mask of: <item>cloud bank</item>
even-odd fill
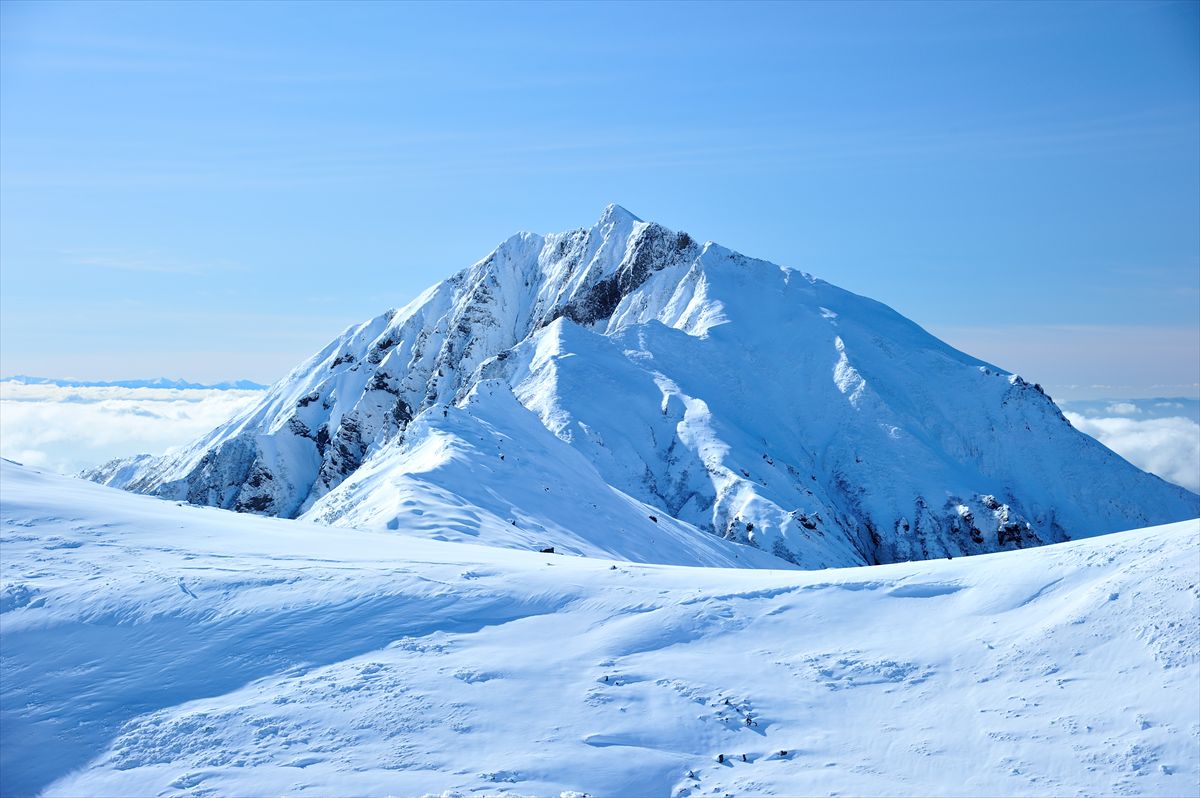
[[[69,475],[118,457],[142,453],[160,454],[170,448],[188,443],[244,409],[263,396],[259,390],[188,390],[106,387],[66,387],[0,382],[0,457]]]
[[[1072,408],[1063,413],[1075,428],[1093,437],[1135,465],[1194,492],[1200,493],[1200,425],[1192,418],[1176,415],[1147,418],[1143,416],[1160,414],[1165,411],[1185,412],[1191,409],[1181,402],[1145,400],[1136,403],[1126,402],[1113,403],[1104,409],[1121,415],[1099,415],[1095,409]]]

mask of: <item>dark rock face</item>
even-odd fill
[[[622,299],[643,285],[653,273],[673,264],[695,246],[689,234],[673,232],[654,224],[649,224],[633,242],[631,254],[614,273],[599,280],[581,297],[569,303],[561,309],[561,315],[582,326],[590,326],[598,321],[608,319],[616,309]]]
[[[318,479],[328,487],[333,488],[360,466],[367,448],[362,436],[361,428],[357,419],[352,414],[343,417],[326,449]]]
[[[218,447],[206,452],[192,471],[183,479],[149,492],[162,492],[185,499],[191,504],[215,506],[224,509],[234,509],[260,506],[267,510],[274,506],[262,489],[267,477],[256,460],[256,447],[242,435],[225,442]],[[153,485],[135,483],[128,486],[132,491]]]
[[[397,426],[401,430],[409,424],[414,417],[411,410],[406,402],[402,399],[398,398],[392,412],[392,417]]]
[[[267,513],[274,509],[275,501],[268,486],[274,482],[274,475],[257,461],[252,467],[233,508],[237,512],[246,512]]]

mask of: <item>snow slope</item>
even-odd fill
[[[1200,497],[1141,471],[1073,428],[1039,387],[947,346],[887,307],[814,278],[648,223],[612,205],[591,228],[544,236],[526,233],[511,237],[486,258],[424,293],[407,306],[352,328],[273,387],[260,404],[174,455],[113,463],[88,475],[107,484],[199,504],[348,525],[409,526],[394,492],[374,488],[419,481],[440,496],[487,493],[490,499],[471,513],[525,521],[525,533],[485,523],[478,541],[523,548],[532,534],[561,545],[627,555],[605,542],[608,527],[575,525],[573,515],[518,487],[559,470],[580,472],[579,454],[611,490],[612,507],[585,491],[609,525],[638,530],[627,509],[640,501],[658,518],[673,517],[696,539],[709,532],[807,568],[890,562],[1013,549],[1200,515]],[[462,471],[430,458],[472,447],[498,455],[518,443],[498,430],[530,429],[530,417],[546,430],[520,461],[472,471],[479,484],[466,486],[451,479]],[[564,528],[587,538],[555,537]]]
[[[1195,795],[1200,788],[1200,524],[1193,521],[1017,552],[827,571],[685,568],[523,552],[189,507],[1,464],[0,791],[5,795],[99,795],[440,794],[644,796],[863,794],[912,795]]]

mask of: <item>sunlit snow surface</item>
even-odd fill
[[[489,794],[626,796],[867,794],[871,795],[1196,794],[1200,780],[1200,522],[1186,522],[1025,551],[876,567],[807,572],[640,565],[416,539],[397,532],[363,532],[184,506],[2,464],[2,793],[61,795]]]

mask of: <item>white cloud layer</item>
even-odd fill
[[[262,397],[260,391],[135,389],[112,387],[72,388],[0,382],[0,457],[69,475],[115,458],[141,453],[159,454],[170,448],[190,442]]]
[[[1093,437],[1135,465],[1194,492],[1200,492],[1200,424],[1186,417],[1151,418],[1143,420],[1118,417],[1089,418],[1074,412],[1065,412],[1065,416],[1079,430]]]

